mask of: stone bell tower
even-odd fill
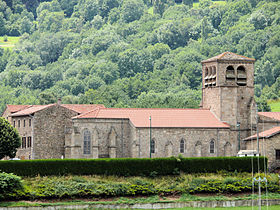
[[[210,109],[220,120],[229,124],[232,130],[238,131],[241,135],[241,139],[249,136],[252,124],[256,125],[254,94],[254,65],[255,59],[250,58],[230,52],[224,52],[224,53],[206,60],[202,61],[202,108]]]

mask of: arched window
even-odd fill
[[[150,147],[151,153],[155,153],[155,140],[153,139],[152,138]]]
[[[226,70],[226,80],[229,81],[235,81],[235,72],[233,66],[228,66]]]
[[[205,71],[205,77],[208,76],[208,68],[206,66]]]
[[[184,139],[181,139],[180,144],[180,153],[185,153],[185,143]]]
[[[215,143],[213,139],[210,141],[210,152],[211,154],[214,153],[215,149]]]
[[[244,66],[238,66],[237,71],[237,84],[240,86],[246,86],[247,81],[247,77],[246,73],[245,68]]]
[[[84,148],[83,146],[84,152],[83,150],[84,154],[90,154],[91,152],[91,135],[89,130],[85,130],[84,133]]]

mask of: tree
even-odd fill
[[[14,158],[16,154],[17,150],[17,148],[19,148],[21,144],[20,141],[21,139],[19,135],[17,130],[5,119],[1,117],[0,118],[0,159],[4,158],[5,156],[9,156],[10,158]]]
[[[140,19],[144,12],[144,4],[142,0],[125,0],[121,9],[121,17],[123,21],[128,23],[133,21],[138,20]]]

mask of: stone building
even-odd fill
[[[90,112],[74,117],[72,131],[70,127],[66,142],[66,158],[97,158],[108,157],[112,158],[119,157],[150,157],[161,157],[176,156],[180,154],[187,157],[200,156],[229,156],[234,155],[233,146],[235,144],[230,137],[230,126],[220,121],[210,110],[198,109],[159,109],[129,108],[98,108]]]
[[[280,126],[277,126],[270,129],[260,132],[257,137],[257,134],[251,136],[244,139],[244,141],[248,150],[255,150],[259,147],[260,154],[267,157],[270,168],[276,168],[280,166]],[[259,140],[259,146],[258,143],[258,138]]]
[[[280,125],[280,113],[257,113],[254,97],[254,64],[255,60],[229,52],[226,52],[212,58],[202,61],[202,99],[200,109],[169,109],[125,108],[106,108],[101,105],[65,105],[55,104],[39,106],[17,107],[8,106],[3,116],[8,117],[13,125],[18,128],[23,138],[27,138],[27,146],[18,150],[18,156],[22,158],[29,157],[33,159],[44,158],[59,158],[63,156],[67,158],[91,158],[140,157],[138,158],[176,156],[180,154],[186,157],[215,156],[235,156],[239,150],[248,147],[246,138],[255,134],[257,130],[261,131],[261,125],[264,131]],[[31,119],[31,128],[23,127],[29,125]],[[28,136],[30,140],[32,142],[28,144]]]
[[[21,159],[37,159],[60,158],[65,155],[65,128],[71,126],[72,122],[71,118],[78,115],[89,111],[97,107],[103,107],[103,105],[84,105],[51,104],[47,105],[8,105],[2,116],[8,119],[13,126],[17,128],[22,139],[21,146],[18,150],[16,156]]]

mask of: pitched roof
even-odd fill
[[[231,52],[225,52],[223,53],[213,57],[206,60],[203,60],[202,63],[205,63],[215,61],[230,60],[247,61],[255,61],[255,59],[246,57],[246,56],[239,55]]]
[[[258,115],[261,115],[269,118],[273,118],[272,119],[280,121],[280,112],[259,112]]]
[[[62,107],[69,109],[78,113],[79,114],[85,113],[93,110],[97,108],[104,108],[104,105],[88,104],[61,104]],[[21,116],[33,114],[48,107],[55,105],[56,104],[50,104],[46,105],[29,105],[24,109],[14,113],[10,116]]]
[[[274,127],[268,130],[264,131],[260,133],[259,134],[259,138],[269,138],[279,133],[280,133],[280,126],[276,126],[278,127]],[[245,140],[252,140],[257,139],[257,134],[256,134],[254,135],[253,135],[244,139]]]
[[[101,108],[105,108],[105,106],[100,104],[62,104],[60,105],[66,108],[76,112],[80,114],[88,112],[93,110],[99,107]]]
[[[12,113],[14,113],[24,109],[30,106],[31,105],[8,105],[7,103],[6,108],[7,109]]]
[[[30,115],[34,113],[44,109],[48,107],[55,105],[53,104],[50,104],[46,105],[31,105],[28,107],[24,109],[13,114],[10,115],[12,116],[21,116]]]
[[[229,125],[218,120],[210,110],[202,109],[182,109],[160,108],[98,108],[90,112],[74,117],[72,119],[92,118],[99,119],[129,119],[135,127],[150,127],[150,122],[149,118],[151,115],[151,121],[152,127],[166,127],[164,128],[173,127],[178,127],[185,128],[183,127],[202,128],[229,128]]]

